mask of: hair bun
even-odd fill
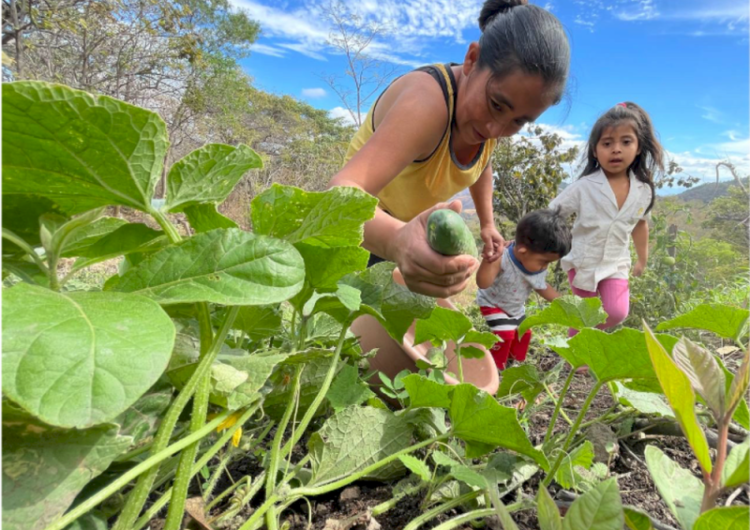
[[[507,12],[514,7],[528,4],[528,0],[486,0],[483,6],[478,20],[480,29],[482,32],[495,19],[498,14]]]

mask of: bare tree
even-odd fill
[[[385,33],[386,27],[381,25],[366,21],[359,15],[353,12],[349,6],[340,0],[330,2],[324,13],[332,26],[327,43],[345,57],[347,64],[345,75],[333,74],[321,76],[337,95],[357,126],[361,125],[372,98],[383,90],[398,71],[398,67],[375,58],[372,54],[372,48],[378,37]]]

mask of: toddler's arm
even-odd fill
[[[502,273],[501,263],[502,259],[497,259],[491,262],[486,259],[483,259],[477,271],[476,278],[477,286],[481,289],[485,289],[491,286],[497,276]]]
[[[559,292],[558,292],[548,283],[545,289],[535,289],[536,292],[546,300],[550,302],[555,299],[561,296]]]

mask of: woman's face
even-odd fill
[[[534,121],[550,106],[554,103],[553,95],[540,76],[524,73],[517,70],[499,79],[493,79],[490,68],[478,68],[476,61],[480,52],[477,44],[472,42],[463,65],[464,81],[459,90],[456,114],[456,131],[465,145],[480,144],[490,138],[508,137],[518,132],[528,123]]]

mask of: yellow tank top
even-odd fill
[[[425,159],[414,161],[401,171],[378,195],[380,207],[399,219],[406,222],[438,203],[447,200],[476,182],[485,168],[490,162],[497,140],[491,139],[483,143],[472,161],[467,165],[460,164],[451,148],[451,133],[454,116],[456,93],[456,82],[449,65],[438,64],[417,69],[430,73],[440,84],[445,96],[449,117],[445,132],[438,147]],[[367,142],[374,132],[374,110],[377,104],[377,100],[368,113],[365,120],[351,141],[345,157],[345,164]]]

